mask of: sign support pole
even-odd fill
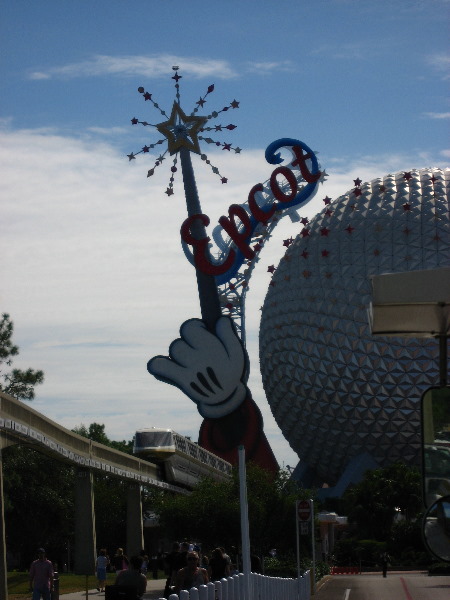
[[[315,594],[316,587],[315,580],[316,563],[315,554],[315,549],[314,514],[314,501],[310,498],[311,514],[310,520],[311,524],[311,531],[312,553],[312,565],[311,582],[311,586],[312,594]]]

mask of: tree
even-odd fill
[[[87,427],[82,424],[79,426],[72,429],[73,432],[87,438],[125,453],[132,454],[133,448],[133,440],[129,441],[124,440],[118,441],[110,440],[105,431],[105,425],[94,422]]]
[[[406,522],[414,521],[421,512],[421,476],[419,470],[398,462],[383,468],[368,471],[360,483],[347,490],[343,497],[344,505],[350,521],[356,524],[359,538],[386,541],[390,538],[393,525],[397,516],[401,516]]]
[[[3,364],[9,367],[12,365],[13,357],[19,355],[19,348],[12,343],[12,338],[14,327],[9,314],[3,313],[0,322],[0,390],[13,396],[21,400],[31,400],[35,397],[34,386],[43,383],[44,379],[44,373],[40,370],[36,371],[30,368],[24,371],[20,369],[13,369],[7,373],[3,371]]]
[[[187,496],[165,494],[153,499],[152,509],[159,515],[161,527],[169,538],[174,539],[186,538],[200,542],[207,551],[219,545],[227,549],[240,546],[241,541],[238,470],[234,469],[232,478],[227,481],[215,481],[211,479],[204,479]],[[275,479],[263,469],[253,464],[247,464],[247,489],[250,535],[252,551],[259,555],[267,554],[270,548],[276,548],[281,553],[295,552],[296,543],[295,528],[295,500],[311,497],[311,492],[299,488],[293,482],[289,482],[283,471]]]

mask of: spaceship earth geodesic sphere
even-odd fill
[[[318,480],[335,484],[351,458],[369,452],[381,466],[399,460],[409,464],[418,464],[420,455],[420,396],[426,388],[439,382],[438,345],[435,340],[372,337],[369,329],[367,312],[371,299],[370,275],[450,266],[450,236],[449,203],[450,169],[432,168],[392,174],[361,185],[359,181],[348,193],[325,205],[324,210],[302,229],[280,262],[269,287],[262,311],[260,331],[260,363],[264,389],[273,414],[285,437],[302,462],[314,470]]]

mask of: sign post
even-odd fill
[[[308,500],[298,500],[296,503],[296,522],[297,556],[297,561],[298,579],[301,575],[300,562],[299,535],[307,535],[309,530],[309,523],[311,523],[312,539],[312,558],[311,581],[311,589],[314,594],[315,586],[314,576],[315,570],[315,556],[314,537],[313,504],[313,499]]]

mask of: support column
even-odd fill
[[[6,537],[5,530],[4,507],[3,485],[2,462],[2,445],[0,440],[0,598],[4,598],[7,600],[8,596],[7,583],[7,574],[6,551]]]
[[[94,509],[93,475],[89,469],[79,468],[76,473],[75,486],[75,539],[74,562],[74,570],[75,574],[91,575],[95,572],[96,550],[95,516]]]
[[[139,555],[143,547],[144,542],[143,535],[142,503],[141,498],[141,488],[139,484],[133,483],[127,487],[127,511],[126,534],[126,549],[128,556]]]

